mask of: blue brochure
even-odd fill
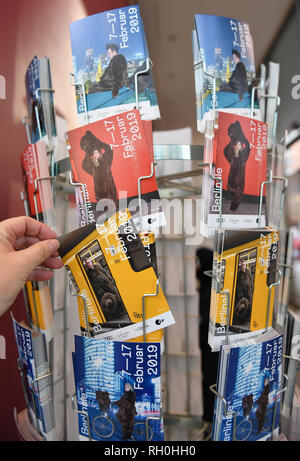
[[[136,107],[140,110],[142,119],[147,120],[152,120],[160,117],[155,88],[152,79],[151,68],[143,24],[138,5],[129,6],[96,14],[75,22],[70,25],[71,42],[73,59],[73,65],[76,93],[78,118],[81,125],[134,109]]]
[[[12,316],[13,325],[19,358],[19,370],[21,375],[24,393],[25,398],[30,418],[37,430],[48,440],[54,440],[55,434],[55,423],[51,381],[49,377],[41,378],[49,373],[49,367],[47,359],[46,343],[44,334],[38,333],[17,322]]]
[[[36,55],[29,65],[26,73],[25,80],[27,99],[27,103],[31,143],[35,144],[38,140],[43,140],[49,149],[52,149],[55,144],[56,129],[53,94],[51,79],[49,59],[46,57],[39,59]]]
[[[249,117],[250,113],[253,87],[258,85],[259,81],[255,77],[255,66],[252,36],[248,24],[236,19],[211,15],[202,15],[198,14],[194,16],[195,22],[196,37],[193,38],[194,63],[196,86],[197,116],[198,130],[203,132],[205,127],[205,120],[212,119],[215,110],[225,110]]]
[[[120,441],[124,440],[151,441],[163,440],[163,427],[160,413],[161,405],[160,350],[160,343],[146,343],[120,342],[75,336],[75,351],[73,355],[73,361],[77,403],[78,410],[82,412],[78,415],[79,433],[79,440],[89,439],[101,441]]]
[[[231,346],[222,346],[219,364],[218,391],[227,401],[226,409],[221,398],[216,397],[213,433],[213,440],[222,441],[248,441],[269,440],[279,435],[280,403],[282,371],[282,360],[283,338],[272,329],[252,341],[242,341]]]

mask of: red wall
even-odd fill
[[[127,1],[115,0],[50,0],[10,0],[1,3],[0,32],[0,75],[4,75],[6,82],[6,100],[0,100],[0,195],[1,199],[0,216],[1,221],[7,218],[24,214],[23,206],[20,200],[20,192],[23,188],[22,184],[19,157],[26,145],[26,133],[20,119],[25,115],[24,108],[25,89],[24,84],[25,72],[16,73],[20,63],[15,61],[20,54],[19,45],[26,40],[27,51],[32,58],[37,52],[37,46],[40,56],[44,44],[47,51],[51,45],[51,41],[45,28],[41,27],[40,40],[31,39],[28,20],[35,24],[41,21],[44,12],[48,17],[44,17],[50,29],[55,31],[56,21],[60,21],[60,27],[65,19],[65,30],[69,30],[70,6],[81,4],[86,10],[88,14],[124,6],[129,3]],[[16,364],[17,358],[16,348],[9,312],[0,318],[0,333],[6,340],[6,360],[0,360],[0,441],[13,441],[18,439],[13,418],[13,408],[15,405],[20,412],[25,406],[21,383]],[[25,319],[25,310],[21,294],[12,307],[15,317],[19,320]],[[61,58],[61,53],[66,51],[65,39],[61,39],[61,46],[54,49],[51,58],[55,65],[55,55]],[[23,95],[23,100],[15,101],[16,90]],[[53,82],[59,82],[58,75],[53,75]],[[27,18],[24,17],[24,11],[25,1]],[[65,114],[67,121],[69,115],[65,109]],[[63,101],[58,105],[64,107]]]

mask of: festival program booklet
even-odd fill
[[[252,88],[260,83],[255,78],[255,64],[252,38],[248,24],[236,19],[211,15],[204,15],[196,14],[194,18],[197,41],[193,39],[195,77],[196,81],[197,121],[199,131],[204,132],[205,120],[212,119],[215,110],[227,111],[242,115],[250,116]],[[255,110],[255,117],[259,116],[259,112]],[[214,86],[216,91],[214,100]]]
[[[79,440],[116,441],[160,441],[164,439],[161,412],[161,382],[160,359],[160,345],[156,343],[142,343],[122,342],[75,336],[75,350],[73,357],[74,375],[78,410],[86,412],[86,414],[78,414]]]
[[[151,174],[153,165],[153,150],[150,143],[149,127],[142,122],[138,110],[132,110],[90,124],[67,132],[70,158],[74,182],[82,185],[77,191],[77,203],[80,214],[79,226],[83,226],[113,214],[118,210],[127,208],[136,213],[136,225],[140,225],[139,200],[139,189],[138,185],[140,177],[147,177],[140,181],[140,185],[142,216],[142,230],[152,230],[161,224],[163,218],[159,203],[159,197],[154,170],[152,176],[147,178]]]
[[[160,117],[155,87],[153,81],[149,56],[142,18],[141,18],[139,6],[133,5],[103,12],[85,18],[70,24],[70,30],[78,116],[80,126],[118,113],[136,108],[140,110],[142,118],[146,120],[153,120]]]
[[[74,293],[80,298],[79,305],[79,315],[82,334],[99,335],[104,339],[127,340],[139,337],[146,333],[145,340],[150,340],[149,334],[160,330],[174,323],[174,319],[161,288],[152,264],[128,210],[122,210],[110,218],[101,225],[92,224],[78,229],[59,238],[61,245],[58,251],[69,275]],[[161,331],[157,340],[161,340]]]
[[[36,55],[31,62],[27,70],[25,80],[29,118],[30,136],[33,144],[42,139],[46,144],[48,149],[50,150],[54,149],[56,142],[56,128],[53,97],[49,59],[46,57],[39,59]]]
[[[36,379],[49,373],[49,366],[46,347],[46,342],[44,334],[35,332],[26,326],[23,322],[19,323],[12,317],[19,358],[20,372],[25,398],[31,422],[43,437],[47,440],[55,440],[55,422],[51,378],[50,376],[40,379],[35,382]]]
[[[205,147],[205,163],[212,163],[212,177],[204,184],[203,195],[209,194],[210,200],[204,203],[207,218],[202,219],[201,228],[205,236],[210,236],[219,225],[221,218],[221,228],[258,228],[266,226],[266,209],[265,204],[266,188],[263,184],[267,179],[267,124],[250,118],[228,113],[218,112],[218,125],[210,139],[210,151]]]
[[[211,298],[209,336],[208,341],[213,351],[219,350],[221,345],[243,339],[248,339],[261,333],[272,326],[275,298],[275,287],[270,288],[278,279],[277,271],[279,239],[279,233],[268,229],[247,231],[227,230],[216,232],[213,268],[213,278]]]
[[[283,338],[272,328],[270,331],[251,340],[237,343],[227,346],[222,346],[220,353],[217,390],[225,399],[227,403],[226,407],[221,399],[216,396],[212,441],[266,441],[275,439],[279,434],[281,389],[282,383],[282,364]]]

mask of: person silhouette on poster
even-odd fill
[[[111,169],[113,158],[113,151],[110,146],[99,139],[90,131],[86,131],[85,135],[81,138],[80,145],[81,148],[86,154],[82,162],[82,169],[94,178],[94,187],[95,197],[97,201],[105,198],[113,201],[117,210],[118,204],[118,200],[117,191]]]
[[[107,414],[110,408],[111,403],[109,394],[107,391],[103,391],[100,390],[96,391],[96,399],[101,413]]]
[[[241,55],[239,51],[233,48],[232,53],[233,59],[235,63],[235,68],[228,82],[221,85],[219,91],[238,93],[240,101],[243,99],[245,93],[248,93],[248,89],[247,72],[245,66],[241,61]]]
[[[132,435],[135,415],[137,415],[135,404],[136,400],[136,395],[132,388],[131,383],[125,382],[125,391],[122,396],[119,400],[112,404],[118,407],[118,412],[115,414],[122,427],[122,433],[123,439],[130,439]]]
[[[113,43],[108,43],[106,46],[107,54],[110,61],[109,65],[104,71],[100,78],[100,81],[95,83],[89,88],[88,93],[93,93],[105,91],[112,91],[112,98],[116,98],[119,94],[119,90],[123,87],[130,87],[130,83],[128,77],[127,65],[127,61],[125,57],[121,54],[119,54],[119,48],[117,44]]]
[[[230,169],[227,182],[227,190],[232,194],[232,201],[229,210],[236,211],[240,204],[243,194],[245,186],[245,166],[250,154],[250,144],[243,132],[239,121],[236,122],[231,124],[228,129],[228,134],[230,138],[230,142],[225,147],[223,153],[230,165]]]
[[[255,415],[257,419],[258,426],[257,429],[257,433],[260,433],[263,429],[266,415],[267,409],[269,402],[269,395],[271,386],[270,385],[270,381],[268,377],[266,377],[264,381],[264,386],[262,392],[260,396],[255,403],[258,405],[256,410]]]

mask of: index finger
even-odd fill
[[[14,245],[15,241],[24,236],[30,237],[34,237],[40,240],[46,240],[50,239],[57,238],[57,234],[49,227],[45,224],[38,221],[29,217],[23,216],[21,217],[11,218],[4,221],[0,223],[0,233],[5,237],[6,237],[11,244]]]

